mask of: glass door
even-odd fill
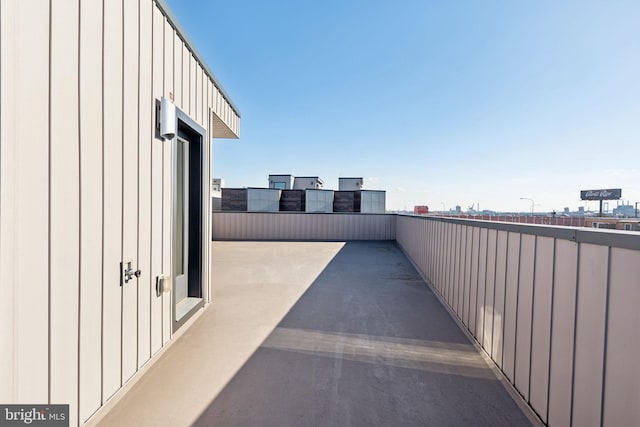
[[[207,133],[179,110],[177,110],[177,136],[172,140],[173,162],[173,175],[172,196],[173,200],[172,225],[172,268],[174,287],[172,294],[173,304],[173,331],[177,330],[200,308],[204,305],[203,296],[203,262],[207,240],[203,235],[204,225],[204,213],[203,209],[205,188],[204,184],[205,160],[203,154],[203,141]]]
[[[180,137],[176,138],[175,161],[175,172],[174,227],[175,233],[174,254],[176,320],[178,320],[186,314],[186,300],[188,296],[188,289],[189,277],[188,273],[189,257],[189,142],[185,139]]]

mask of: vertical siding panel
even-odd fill
[[[507,268],[505,290],[504,327],[503,338],[503,362],[502,369],[506,376],[513,382],[514,382],[517,315],[519,268],[520,258],[521,234],[517,233],[510,233],[508,239]]]
[[[431,250],[430,265],[431,277],[432,283],[436,284],[435,283],[437,272],[438,250],[437,243],[438,233],[437,235],[438,229],[438,221],[430,221],[430,225],[431,229],[430,231],[431,239],[431,245],[430,252]]]
[[[468,233],[467,231],[469,227],[465,225],[460,227],[460,274],[459,272],[460,287],[458,295],[458,309],[460,320],[465,324],[465,308],[467,280],[467,248],[468,244],[467,237]]]
[[[196,111],[196,103],[197,105],[196,94],[196,78],[198,65],[192,53],[188,51],[189,69],[189,116],[195,119]]]
[[[465,272],[464,277],[464,288],[462,314],[463,322],[469,330],[470,329],[469,310],[470,293],[471,285],[472,258],[473,242],[472,238],[473,232],[473,227],[467,226],[465,232],[466,236],[465,255],[465,263],[464,268]]]
[[[638,277],[640,277],[640,252],[625,249],[613,248],[611,252],[611,264],[608,321],[605,396],[604,404],[603,425],[610,426],[633,425],[640,425],[640,371],[637,367],[637,358],[640,353],[640,312],[637,306],[640,299],[640,286],[638,286]]]
[[[218,117],[221,117],[221,96],[219,91],[216,87],[216,107],[215,112]]]
[[[425,273],[430,282],[432,279],[432,269],[433,261],[434,257],[432,248],[433,248],[434,237],[433,232],[433,221],[429,220],[423,220],[426,224],[426,237],[427,235],[425,255],[426,267]]]
[[[441,264],[440,266],[441,270],[439,283],[440,285],[440,292],[443,298],[446,302],[447,282],[447,274],[448,252],[448,243],[449,239],[448,232],[448,223],[444,222],[440,222],[441,234]]]
[[[491,354],[493,359],[499,367],[502,367],[502,350],[503,346],[502,337],[503,333],[504,311],[505,292],[506,270],[508,233],[504,231],[499,231],[497,237],[496,267],[495,278],[495,300],[493,306],[492,343],[492,350]]]
[[[445,227],[445,243],[444,266],[444,275],[443,286],[444,284],[443,294],[448,305],[451,307],[452,303],[451,302],[452,278],[451,274],[452,270],[453,252],[453,224],[447,222],[444,223]]]
[[[48,105],[49,89],[48,81],[49,55],[49,6],[47,1],[33,2],[19,2],[16,15],[18,56],[16,70],[20,75],[16,77],[17,99],[15,104],[16,148],[16,173],[13,184],[16,191],[15,222],[15,270],[18,274],[14,277],[15,295],[16,354],[15,367],[16,401],[48,402],[48,378],[50,374],[48,367],[48,313],[49,284],[48,271],[49,199],[48,190],[50,174],[48,160],[50,146],[48,133],[49,113]]]
[[[102,2],[86,2],[81,5],[80,30],[81,37],[80,68],[80,144],[81,216],[80,245],[81,249],[80,280],[81,286],[80,297],[79,404],[79,423],[86,421],[101,405],[101,324],[102,286],[102,109]]]
[[[475,336],[479,343],[484,347],[484,319],[486,307],[485,306],[486,289],[487,259],[488,230],[483,228],[479,230],[479,246],[478,269],[478,282],[476,306],[476,323]]]
[[[523,235],[521,245],[521,256],[519,280],[519,287],[517,311],[516,350],[515,371],[515,386],[528,402],[529,399],[530,359],[531,337],[531,322],[533,299],[533,292],[534,269],[536,236]]]
[[[462,319],[462,310],[461,303],[464,290],[463,288],[464,284],[463,278],[464,270],[463,272],[464,265],[463,261],[464,257],[464,246],[466,234],[464,225],[457,224],[457,236],[456,267],[456,293],[454,301],[454,307],[459,319]]]
[[[459,225],[458,238],[458,254],[456,272],[457,270],[457,294],[455,302],[455,309],[458,314],[458,318],[462,320],[463,315],[462,310],[462,297],[464,294],[464,258],[465,254],[466,232],[466,226]]]
[[[193,85],[192,73],[193,57],[186,44],[182,43],[182,94],[183,110],[191,117],[193,117]]]
[[[175,82],[174,73],[175,61],[174,54],[174,40],[178,38],[172,26],[165,19],[164,26],[164,64],[163,73],[164,77],[163,96],[170,100],[174,91]]]
[[[471,267],[470,295],[469,302],[469,331],[475,336],[477,321],[476,321],[478,289],[478,279],[480,234],[480,228],[476,227],[472,227]]]
[[[182,102],[181,107],[186,113],[190,115],[190,97],[191,93],[190,88],[190,62],[191,54],[185,44],[181,42],[182,52],[182,70],[180,84],[181,84],[182,98]]]
[[[78,71],[78,44],[79,12],[77,0],[61,0],[52,3],[51,17],[50,102],[50,198],[50,289],[56,290],[50,294],[49,328],[50,332],[50,403],[70,404],[69,417],[70,426],[77,424],[78,345],[79,257],[79,178]]]
[[[608,247],[582,243],[580,249],[577,318],[575,343],[573,421],[574,426],[591,426],[600,424],[601,395],[602,385],[603,351],[605,328],[605,306],[607,281]]]
[[[549,426],[570,426],[571,406],[574,328],[575,324],[575,302],[578,244],[563,240],[558,240],[556,244],[556,269],[555,276],[551,351],[548,420]]]
[[[139,71],[138,116],[139,123],[138,136],[139,140],[138,151],[139,170],[138,227],[138,266],[142,271],[142,275],[138,282],[138,350],[137,365],[139,369],[151,358],[150,338],[151,330],[151,299],[153,294],[152,289],[155,285],[155,277],[152,273],[151,264],[151,153],[152,133],[154,128],[152,118],[153,110],[153,99],[151,91],[152,79],[151,75],[152,29],[152,4],[150,0],[140,0],[140,12],[139,21],[140,29],[139,52]]]
[[[444,235],[443,272],[443,288],[442,292],[446,302],[451,307],[450,297],[451,283],[451,276],[452,244],[452,224],[445,222],[443,224],[444,231]]]
[[[138,238],[138,98],[138,1],[123,1],[124,31],[123,80],[123,151],[122,155],[123,171],[123,261],[131,260],[133,269],[138,270],[137,258],[138,254],[137,242]],[[137,326],[138,287],[142,282],[135,278],[122,287],[123,298],[122,308],[122,383],[126,382],[137,370]]]
[[[533,304],[533,313],[531,355],[531,371],[530,398],[531,406],[546,423],[548,380],[551,322],[551,310],[553,286],[554,238],[538,237],[536,250],[535,281],[534,286],[535,290]]]
[[[460,233],[458,224],[452,224],[452,234],[453,240],[452,245],[451,270],[451,289],[450,296],[451,301],[450,304],[453,311],[459,316],[457,308],[457,298],[459,291],[458,287],[459,273],[459,265]]]
[[[492,352],[493,348],[493,322],[494,304],[495,282],[496,251],[497,237],[497,230],[488,230],[487,261],[487,266],[485,292],[485,297],[483,321],[483,345],[486,352],[491,356],[493,356]]]
[[[0,4],[2,11],[1,25],[2,39],[2,105],[1,182],[2,188],[0,194],[1,218],[0,287],[2,298],[0,319],[9,321],[1,328],[3,342],[0,359],[11,364],[0,366],[3,380],[8,377],[7,384],[0,384],[0,395],[9,397],[9,401],[48,402],[48,239],[48,152],[49,148],[48,129],[48,114],[49,20],[48,1],[30,2],[4,2]],[[9,346],[5,345],[5,339],[11,339]]]
[[[441,240],[441,227],[442,223],[439,221],[434,221],[433,225],[434,229],[434,250],[433,252],[435,256],[434,259],[433,268],[434,272],[433,276],[434,280],[433,284],[435,288],[438,293],[440,292],[439,288],[440,284],[440,265],[442,253]]]
[[[173,66],[174,80],[174,101],[176,105],[180,108],[184,109],[183,94],[183,88],[182,90],[183,81],[182,77],[183,73],[183,45],[182,40],[173,32],[174,36],[173,40],[174,62]]]
[[[103,215],[104,219],[103,266],[103,402],[113,395],[121,385],[121,293],[119,267],[122,257],[122,129],[122,89],[123,47],[122,38],[123,34],[122,3],[105,1],[104,6],[104,124],[104,163],[104,194]]]
[[[440,260],[442,253],[440,245],[440,228],[441,222],[434,220],[433,225],[433,234],[434,238],[433,247],[433,251],[434,257],[432,265],[433,271],[433,285],[437,293],[439,293],[439,286],[440,282],[439,278],[440,270]]]
[[[169,143],[153,137],[151,144],[151,263],[152,267],[151,276],[154,282],[158,276],[170,273],[163,270],[162,257],[162,215],[162,153],[163,145]],[[164,58],[163,43],[164,19],[161,13],[154,4],[152,8],[153,14],[152,20],[153,32],[152,69],[152,95],[155,100],[159,100],[163,94],[163,75],[162,71]],[[152,291],[151,302],[151,353],[155,354],[162,346],[162,302],[166,295],[171,295],[164,293],[159,297]]]
[[[162,232],[163,242],[162,246],[163,250],[163,271],[167,274],[172,274],[172,199],[172,191],[173,143],[166,142],[162,144],[162,181],[163,185],[162,196],[162,203],[163,221]],[[164,86],[163,93],[168,96],[171,83],[173,79],[172,73],[174,60],[173,57],[173,44],[166,44],[170,39],[166,34],[173,34],[174,30],[165,18],[164,20],[164,60],[163,64],[164,74]],[[163,296],[163,344],[169,341],[172,334],[172,329],[173,323],[172,316],[173,312],[172,301],[172,296],[166,292]]]
[[[204,120],[203,95],[206,94],[206,88],[203,84],[203,71],[199,63],[196,62],[197,68],[197,96],[196,115],[196,119],[201,125],[206,127],[206,124]],[[204,143],[207,141],[203,141],[203,145]]]
[[[15,110],[17,106],[18,84],[17,62],[19,49],[16,38],[17,32],[16,24],[17,2],[0,2],[0,94],[0,164],[0,295],[4,296],[0,300],[0,340],[4,343],[0,348],[0,381],[0,402],[8,403],[15,401],[14,396],[15,357],[14,353],[16,333],[15,316],[15,298],[17,294],[15,286],[15,251],[16,239],[15,235],[16,213],[16,165],[17,139]]]

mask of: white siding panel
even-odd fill
[[[469,308],[470,295],[471,291],[471,284],[472,264],[471,260],[473,247],[473,243],[472,239],[473,235],[473,227],[468,226],[465,231],[466,237],[465,249],[464,282],[463,304],[462,315],[463,322],[468,329],[470,329]]]
[[[104,196],[103,215],[104,219],[103,264],[103,403],[121,387],[121,326],[122,318],[121,308],[122,290],[120,286],[119,266],[122,259],[122,108],[123,27],[122,4],[117,2],[104,2],[104,122],[109,125],[104,127]]]
[[[458,262],[457,296],[455,304],[456,304],[456,311],[460,320],[462,320],[463,314],[463,302],[465,282],[464,278],[465,272],[466,236],[466,231],[467,227],[460,225],[459,228],[459,239]]]
[[[102,62],[102,2],[84,2],[81,8],[80,27],[81,40],[80,49],[80,142],[81,218],[80,241],[81,254],[80,275],[81,287],[80,291],[79,406],[79,423],[86,421],[101,405],[101,345],[102,267]]]
[[[164,274],[172,274],[172,229],[171,225],[172,221],[172,181],[173,145],[167,142],[162,144],[162,181],[163,185],[162,194],[162,203],[163,221],[162,230],[163,242],[162,246],[163,250],[162,262]],[[166,45],[167,38],[166,33],[174,31],[166,19],[164,19],[165,43],[163,47],[164,51],[164,95],[168,96],[167,87],[172,80],[172,76],[171,72],[173,64],[173,45]],[[163,344],[167,343],[171,337],[172,331],[172,315],[173,311],[171,294],[165,293],[163,296],[163,321],[162,336]]]
[[[445,259],[444,294],[445,299],[450,307],[452,305],[453,276],[452,278],[454,255],[454,224],[449,223],[445,223]]]
[[[505,297],[506,267],[507,255],[508,232],[503,231],[499,231],[497,237],[496,267],[495,278],[495,298],[493,306],[492,343],[492,347],[491,356],[498,366],[502,367],[503,329]]]
[[[577,263],[578,244],[568,241],[558,240],[556,244],[556,267],[554,283],[554,295],[551,350],[548,420],[549,426],[565,426],[570,424],[571,410],[571,398],[574,330]]]
[[[138,268],[142,270],[142,275],[138,282],[138,351],[137,363],[138,369],[151,358],[150,340],[151,334],[151,302],[155,295],[155,277],[152,273],[151,264],[151,147],[154,129],[152,86],[152,4],[150,0],[140,0],[140,9],[139,95],[138,116],[139,123],[138,168],[139,187],[138,210]]]
[[[191,54],[188,49],[183,42],[182,47],[182,75],[181,79],[182,91],[182,110],[190,115],[190,99],[191,95],[190,84],[190,68]]]
[[[78,4],[76,0],[61,0],[51,4],[51,54],[50,69],[51,93],[50,188],[50,289],[56,290],[50,294],[50,393],[49,402],[59,404],[70,404],[69,421],[71,426],[77,424],[78,379],[79,275],[79,152],[78,137],[79,133],[78,116]]]
[[[607,284],[608,247],[581,243],[579,265],[579,280],[574,369],[575,374],[574,381],[573,426],[592,426],[600,424],[600,417],[602,380],[606,290]]]
[[[497,230],[488,230],[487,261],[487,265],[484,308],[483,313],[483,345],[486,352],[493,357],[493,328],[495,288],[496,257],[497,245]]]
[[[506,274],[504,314],[504,329],[503,338],[504,342],[502,355],[503,361],[502,368],[504,373],[513,383],[515,372],[515,357],[518,298],[521,240],[521,235],[517,233],[510,233],[508,237],[507,269]]]
[[[640,311],[637,306],[640,301],[640,287],[637,282],[640,275],[640,252],[612,247],[611,254],[611,264],[608,317],[605,397],[603,419],[604,426],[640,425],[640,371],[637,367],[640,350]]]
[[[181,61],[182,63],[182,77],[180,83],[182,86],[182,110],[186,112],[188,115],[192,115],[189,109],[191,105],[189,101],[191,97],[191,54],[183,42],[180,45],[180,54],[182,57]],[[178,54],[177,50],[175,54]],[[175,84],[178,84],[177,80]]]
[[[4,297],[0,298],[0,342],[6,343],[0,347],[0,380],[0,402],[13,402],[17,385],[15,365],[16,361],[15,352],[17,329],[15,322],[15,308],[17,300],[15,254],[17,241],[15,227],[16,223],[17,171],[16,167],[18,150],[17,137],[19,130],[17,123],[16,107],[19,92],[17,88],[18,82],[17,62],[19,49],[17,38],[18,31],[16,2],[0,2],[0,94],[0,165],[0,294]]]
[[[533,315],[532,332],[530,401],[532,406],[542,419],[546,422],[549,365],[551,322],[551,311],[553,287],[554,247],[554,238],[538,237],[536,252],[535,277],[533,307]]]
[[[3,122],[2,127],[8,126],[12,141],[2,141],[3,167],[9,162],[13,164],[6,173],[3,169],[2,193],[7,189],[13,197],[13,207],[2,205],[2,214],[13,221],[9,224],[3,219],[3,232],[12,228],[12,252],[7,261],[12,259],[8,275],[12,276],[14,313],[13,328],[14,369],[13,374],[15,401],[48,402],[48,308],[49,286],[48,255],[49,170],[48,159],[49,149],[48,126],[49,121],[48,98],[49,94],[48,77],[49,57],[49,5],[47,1],[33,1],[3,6],[3,13],[9,13],[6,8],[15,7],[12,24],[15,38],[10,37],[3,45],[10,43],[14,46],[16,76],[11,80],[15,87],[15,98],[11,99],[14,112],[11,122]],[[5,159],[4,154],[13,156]]]
[[[478,275],[478,282],[476,308],[476,320],[475,337],[481,345],[484,345],[484,322],[486,290],[487,260],[488,236],[488,230],[483,228],[484,229],[480,229],[479,242]]]
[[[183,81],[182,77],[183,73],[183,65],[182,61],[183,57],[183,45],[182,40],[178,37],[172,32],[174,34],[173,41],[173,48],[174,62],[173,66],[174,82],[173,86],[174,90],[174,101],[177,106],[183,109]]]
[[[195,120],[197,99],[197,94],[196,85],[198,64],[191,52],[188,52],[189,68],[189,105],[188,112],[189,116]]]
[[[137,1],[124,1],[124,26],[123,103],[123,151],[122,155],[123,177],[123,261],[132,261],[132,270],[138,270],[138,170],[138,138],[139,134],[138,123],[138,56],[138,31],[139,21]],[[138,329],[137,319],[138,295],[138,287],[142,281],[134,278],[122,287],[122,382],[124,383],[136,372],[138,363],[137,357]]]
[[[175,60],[174,55],[175,39],[179,39],[173,28],[166,19],[164,25],[164,56],[163,79],[164,83],[163,90],[163,96],[168,99],[170,99],[174,91],[175,81],[174,74]]]
[[[206,126],[203,120],[203,71],[198,62],[196,62],[196,105],[195,120],[202,125]],[[207,187],[210,188],[210,186]]]
[[[530,360],[531,342],[531,322],[533,299],[534,266],[535,256],[536,236],[526,235],[522,235],[521,250],[517,315],[515,366],[515,386],[528,402],[529,399]]]
[[[480,244],[480,228],[476,227],[472,227],[471,270],[470,294],[469,303],[469,320],[468,327],[471,334],[475,335],[477,321],[476,321],[478,290],[479,252]]]
[[[216,105],[215,112],[218,117],[221,117],[222,113],[221,114],[222,97],[218,89],[216,89]]]
[[[151,142],[151,279],[154,285],[157,277],[168,273],[163,270],[162,258],[163,250],[162,220],[163,216],[162,203],[162,191],[163,187],[162,178],[162,154],[163,144],[170,144],[154,137]],[[152,24],[153,28],[152,73],[152,93],[154,100],[159,100],[163,94],[163,63],[164,59],[163,46],[164,19],[160,11],[154,5]],[[151,300],[151,353],[155,354],[162,346],[162,302],[165,292],[159,297],[152,291]]]

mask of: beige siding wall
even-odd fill
[[[79,6],[75,0],[62,0],[51,3],[50,59],[50,137],[49,141],[50,161],[49,189],[50,193],[49,218],[50,233],[49,238],[49,284],[50,288],[49,305],[49,337],[50,341],[49,358],[50,375],[49,382],[49,402],[54,403],[78,402],[78,372],[79,282],[80,247],[79,242],[79,107],[78,75],[79,65],[78,36]],[[77,424],[77,410],[70,414],[70,424]],[[69,52],[69,46],[75,47]]]
[[[172,150],[170,144],[155,137],[155,102],[162,97],[174,98],[176,104],[208,131],[203,156],[211,155],[210,137],[237,137],[240,118],[165,12],[163,4],[150,0],[115,2],[98,0],[22,1],[0,1],[0,243],[0,385],[0,403],[68,403],[71,407],[71,426],[85,423],[171,339],[172,330],[171,294],[155,295],[155,277],[171,273]],[[144,272],[138,281],[120,288],[119,261],[130,260]],[[205,174],[205,188],[209,189],[210,163]],[[208,278],[208,257],[205,252],[204,278]]]
[[[607,232],[555,227],[502,224],[468,220],[452,220],[397,216],[396,239],[416,267],[542,420],[550,426],[640,425],[640,376],[636,361],[640,346],[640,317],[637,307],[640,296],[637,278],[640,273],[640,233]],[[463,297],[462,305],[454,296],[459,292]]]
[[[102,385],[101,380],[102,358],[102,312],[103,224],[103,192],[95,189],[102,189],[103,183],[103,88],[102,83],[103,63],[102,47],[103,19],[101,2],[92,1],[83,4],[80,17],[80,84],[79,91],[80,113],[79,117],[80,133],[80,271],[80,300],[79,345],[79,420],[85,420],[102,405]]]

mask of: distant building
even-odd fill
[[[289,174],[269,174],[269,188],[240,188],[233,189],[222,188],[220,206],[217,210],[241,212],[302,212],[325,213],[337,212],[352,213],[386,213],[386,192],[382,190],[362,190],[363,178],[359,177],[339,178],[340,190],[336,191],[323,189],[323,182],[318,176],[293,176]]]
[[[295,177],[293,184],[293,189],[303,190],[310,189],[322,189],[323,185],[323,181],[319,177],[315,176],[311,176],[309,177]]]
[[[294,179],[292,175],[269,175],[269,188],[276,189],[284,190],[288,190],[293,188],[293,181]]]
[[[633,205],[621,205],[613,209],[612,213],[614,216],[621,217],[635,217],[636,215],[636,211]]]
[[[591,228],[612,229],[630,231],[640,231],[640,220],[636,219],[623,219],[607,217],[608,218],[598,217],[591,218],[586,218],[583,226]]]
[[[363,177],[340,177],[338,184],[338,191],[358,191],[362,189],[363,185]]]
[[[424,205],[420,206],[414,206],[414,210],[413,213],[417,215],[425,215],[429,213],[429,209],[428,206]]]
[[[211,210],[218,211],[222,209],[222,187],[224,187],[224,180],[220,178],[212,178],[211,181]]]

